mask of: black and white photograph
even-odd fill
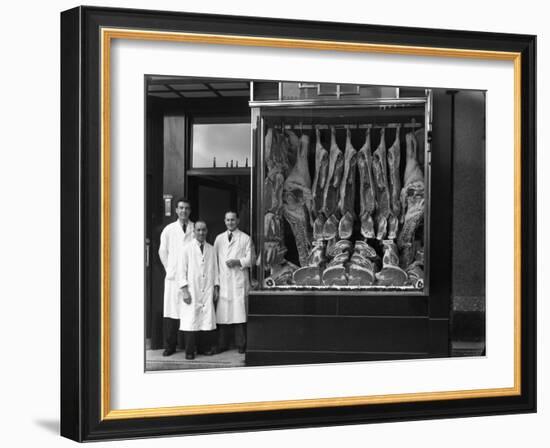
[[[145,313],[145,371],[155,371],[434,358],[485,355],[485,173],[486,91],[479,90],[349,84],[158,75],[144,76],[145,95]]]
[[[60,371],[60,434],[75,441],[163,437],[209,434],[229,441],[241,436],[264,437],[258,430],[273,430],[273,444],[286,443],[275,435],[288,432],[292,444],[325,442],[329,445],[364,439],[383,446],[396,434],[403,441],[466,443],[524,443],[526,434],[540,434],[537,407],[541,348],[537,341],[537,278],[541,279],[537,233],[542,211],[537,206],[537,188],[544,179],[537,157],[537,36],[513,19],[525,16],[517,7],[488,27],[489,8],[459,8],[448,15],[427,4],[400,4],[387,11],[342,5],[262,4],[239,9],[239,0],[214,11],[203,5],[184,10],[74,6],[59,13],[61,35],[55,43],[60,62],[60,128],[27,116],[28,103],[10,112],[24,127],[9,153],[26,159],[20,166],[55,174],[43,159],[32,159],[16,145],[54,128],[60,140],[60,276],[61,315],[48,318],[42,297],[42,271],[27,271],[27,260],[14,266],[36,288],[28,288],[37,311],[32,338],[60,320],[60,365],[51,370],[35,356],[51,358],[50,351],[25,342],[18,347],[45,376]],[[40,211],[24,219],[37,239],[46,220]],[[29,371],[13,362],[16,372],[30,385]],[[50,202],[29,194],[32,206]],[[32,397],[49,392],[42,381]],[[501,425],[505,417],[523,425]],[[25,184],[20,174],[11,187]],[[10,193],[20,205],[25,196]],[[358,426],[371,423],[368,434]],[[35,52],[25,52],[36,65]]]

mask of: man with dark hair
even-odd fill
[[[253,250],[250,237],[238,229],[239,217],[237,212],[231,210],[226,212],[224,220],[227,230],[217,236],[214,245],[218,261],[220,292],[216,312],[216,320],[218,327],[218,351],[227,350],[229,342],[227,336],[230,327],[233,327],[235,335],[235,344],[240,354],[244,353],[246,346],[247,297],[249,288],[249,270],[253,262]]]
[[[180,310],[181,302],[178,298],[178,288],[176,280],[176,272],[178,261],[181,256],[184,245],[193,240],[193,234],[194,224],[189,219],[191,208],[189,200],[181,198],[176,201],[176,208],[177,220],[165,227],[161,234],[159,252],[159,256],[166,272],[164,287],[163,323],[164,337],[164,349],[163,356],[171,356],[176,350],[178,329],[180,325]]]
[[[217,263],[214,248],[205,241],[207,233],[207,224],[199,219],[194,225],[194,240],[184,247],[178,265],[177,272],[178,286],[181,292],[182,303],[180,310],[180,329],[185,335],[185,345],[186,359],[194,359],[197,348],[197,341],[201,348],[209,342],[208,333],[216,329],[216,323],[215,304],[218,300],[219,288]],[[212,354],[212,347],[210,342],[210,346],[199,351],[207,355]],[[200,333],[200,338],[198,342],[197,337]]]

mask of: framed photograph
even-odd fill
[[[61,13],[62,329],[61,434],[80,441],[531,412],[536,412],[536,343],[535,36],[89,7],[79,7]]]

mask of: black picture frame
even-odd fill
[[[79,441],[305,427],[532,412],[536,411],[536,97],[536,36],[525,35],[324,22],[91,7],[78,7],[61,13],[61,356],[61,435]],[[520,290],[520,328],[519,393],[515,395],[386,403],[238,412],[221,412],[196,415],[150,416],[123,418],[105,418],[102,385],[102,270],[101,234],[102,230],[101,159],[101,28],[116,28],[340,42],[349,42],[447,49],[477,50],[516,53],[521,56],[520,169],[516,181],[521,193]]]

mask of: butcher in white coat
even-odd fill
[[[182,303],[180,309],[180,330],[184,332],[185,340],[186,359],[194,359],[197,348],[197,344],[204,347],[210,340],[208,332],[216,329],[216,321],[215,304],[218,300],[219,288],[218,273],[216,256],[213,246],[206,242],[207,226],[204,221],[196,221],[194,228],[195,239],[184,247],[178,264],[177,273],[178,283],[181,293]],[[205,350],[198,351],[208,355],[214,352],[210,341],[210,346]],[[200,331],[199,341],[196,340]]]
[[[193,234],[194,224],[189,219],[191,209],[190,202],[186,199],[182,198],[177,200],[175,210],[178,217],[176,221],[166,226],[163,230],[160,237],[159,257],[165,269],[166,273],[164,285],[163,321],[164,341],[164,349],[163,356],[169,356],[176,352],[177,337],[179,326],[181,300],[178,296],[178,286],[176,280],[176,268],[178,260],[181,256],[184,245],[193,240]]]
[[[244,353],[246,345],[247,297],[249,289],[249,269],[253,262],[253,251],[251,239],[247,234],[238,229],[239,221],[238,213],[234,211],[227,211],[224,220],[227,230],[217,236],[214,245],[218,261],[220,292],[216,312],[216,321],[218,325],[218,342],[217,351],[223,351],[227,349],[229,344],[227,336],[230,326],[234,327],[235,343],[239,353]]]

